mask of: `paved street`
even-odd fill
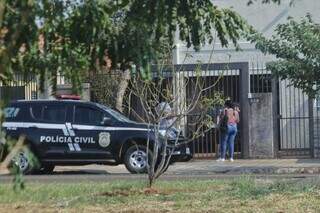
[[[167,174],[184,174],[188,175],[195,174],[320,174],[320,159],[280,159],[250,160],[236,160],[232,162],[227,161],[223,162],[218,162],[212,159],[210,160],[194,160],[187,162],[182,162],[176,163],[169,167]],[[56,167],[55,172],[60,173],[64,173],[81,172],[99,174],[130,174],[123,165],[115,166],[93,165],[86,166],[74,166]]]
[[[320,173],[320,159],[270,159],[266,160],[237,160],[233,162],[226,161],[224,162],[217,162],[214,160],[193,160],[189,162],[184,162],[173,164],[161,178],[166,180],[187,179],[202,179],[225,178],[232,178],[244,175],[251,175],[260,178],[295,178],[318,177]],[[144,179],[146,175],[133,175],[129,173],[123,165],[115,166],[93,165],[86,166],[60,166],[56,167],[53,175],[33,175],[25,176],[27,181],[38,182],[70,182],[95,181],[131,180]],[[0,183],[6,183],[12,181],[12,176],[0,176]]]

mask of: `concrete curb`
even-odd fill
[[[171,174],[233,174],[237,175],[242,174],[260,174],[258,175],[264,174],[268,175],[277,174],[319,174],[320,176],[320,167],[304,167],[306,168],[300,167],[283,167],[279,168],[275,167],[237,167],[239,168],[234,168],[216,169],[213,171],[204,170],[182,171],[169,171],[166,173]]]

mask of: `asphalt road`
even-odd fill
[[[202,180],[234,178],[239,178],[244,173],[248,176],[261,179],[307,179],[316,178],[320,180],[320,159],[287,159],[283,160],[275,159],[268,160],[237,160],[234,162],[227,162],[221,163],[214,160],[197,160],[186,162],[177,163],[169,167],[168,171],[160,177],[160,180],[188,180],[193,179],[197,180],[202,179]],[[85,166],[57,166],[52,175],[28,175],[23,178],[28,182],[41,182],[46,183],[51,182],[66,183],[89,182],[103,182],[119,180],[147,180],[147,176],[142,174],[133,175],[128,172],[124,165],[113,166],[97,165],[87,165]],[[13,176],[7,175],[0,175],[0,184],[12,182]]]

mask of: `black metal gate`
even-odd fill
[[[15,74],[13,80],[5,83],[4,82],[0,82],[0,100],[8,102],[9,101],[21,99],[29,99],[27,100],[33,99],[37,99],[37,90],[38,86],[36,77],[33,75],[24,76],[26,75]]]
[[[277,93],[279,102],[278,103],[277,117],[279,130],[278,135],[278,157],[311,157],[313,154],[314,124],[314,108],[313,101],[305,94],[299,89],[291,85],[290,84],[289,80],[279,80],[278,83],[278,88]]]
[[[310,131],[310,132],[312,136],[311,140],[314,147],[314,148],[311,153],[315,158],[320,158],[320,95],[318,95],[318,96],[311,104],[313,107],[312,125],[312,131]]]
[[[208,88],[202,95],[208,98],[213,98],[216,94],[221,93],[224,97],[228,97],[233,101],[239,103],[241,111],[240,116],[241,123],[238,128],[238,135],[235,144],[235,157],[244,156],[244,157],[248,156],[248,146],[244,146],[244,143],[248,141],[249,136],[248,123],[247,117],[245,116],[248,112],[248,107],[249,77],[248,63],[246,61],[242,63],[226,63],[206,64],[196,65],[198,64],[179,65],[171,66],[161,69],[161,73],[157,71],[157,67],[154,67],[153,75],[152,76],[155,82],[159,76],[159,75],[166,80],[162,81],[165,86],[161,89],[169,88],[178,99],[176,104],[188,104],[192,99],[192,94],[196,92],[195,80],[200,78],[203,84],[201,88]],[[213,129],[207,129],[203,136],[193,141],[192,146],[194,157],[201,158],[214,157],[218,151],[219,135],[216,129],[212,128]],[[126,113],[130,117],[134,120],[136,120],[135,114],[139,114],[139,117],[144,117],[144,110],[141,109],[139,100],[133,96],[129,100],[131,109],[134,109]],[[186,117],[181,123],[180,128],[185,130],[184,133],[190,136],[197,124],[195,124],[192,114],[197,114],[196,110]],[[102,100],[94,99],[95,101],[99,102]]]
[[[246,114],[247,107],[245,105],[248,92],[249,89],[248,63],[222,63],[220,64],[205,64],[200,66],[201,74],[200,74],[203,81],[203,88],[208,88],[203,95],[208,98],[214,98],[216,94],[220,94],[225,98],[229,98],[234,102],[239,103],[242,111],[240,114]],[[205,134],[201,137],[196,139],[192,144],[192,150],[195,158],[205,158],[217,156],[220,135],[217,129],[213,128],[209,130],[204,130]],[[247,122],[246,118],[242,117],[240,126],[238,128],[238,132],[235,143],[235,157],[240,157],[242,153],[243,142],[248,138],[248,131],[243,131],[246,127],[245,123]],[[195,75],[195,71],[198,65],[182,65],[176,70],[180,70],[183,74],[184,77],[191,81],[196,79]],[[190,98],[195,91],[196,87],[193,83],[189,83],[186,88],[186,103],[191,102]],[[194,128],[198,128],[193,125],[193,115],[191,114],[187,119],[187,129],[186,134],[191,135]]]

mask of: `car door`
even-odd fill
[[[87,104],[78,104],[74,106],[74,117],[72,127],[75,133],[74,144],[73,142],[74,149],[69,152],[70,155],[76,158],[87,159],[94,159],[98,160],[101,159],[112,158],[111,146],[110,146],[112,138],[115,137],[115,131],[113,131],[111,126],[106,126],[102,123],[104,119],[113,119],[107,113],[100,109],[91,105]]]
[[[64,158],[66,153],[68,140],[70,140],[69,135],[66,130],[66,124],[65,126],[67,116],[68,104],[49,102],[47,103],[32,104],[30,108],[31,114],[33,118],[34,122],[28,124],[28,128],[30,132],[29,136],[30,135],[37,144],[36,145],[38,149],[41,156],[47,159],[59,159]]]

